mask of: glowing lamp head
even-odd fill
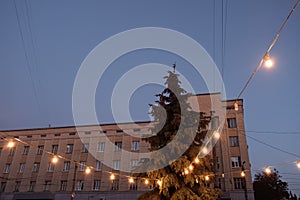
[[[272,173],[271,169],[269,168],[271,167],[266,167],[265,169],[265,173],[268,175]]]
[[[205,176],[205,181],[209,181],[210,179],[208,175]]]
[[[207,147],[203,147],[202,152],[202,153],[206,155],[208,152],[208,151]]]
[[[55,156],[51,159],[51,163],[56,164],[58,162],[58,158],[59,157]]]
[[[134,180],[131,176],[128,181],[130,182],[128,183],[134,183]]]
[[[91,172],[91,168],[87,167],[85,170],[85,174],[90,174]]]
[[[147,179],[146,178],[144,182],[147,186],[149,184],[149,180]]]
[[[246,175],[244,171],[241,172],[241,177],[245,177],[245,175]]]
[[[189,174],[189,170],[188,169],[184,169],[184,174],[187,175]]]
[[[114,180],[115,178],[115,176],[116,175],[112,174],[111,173],[110,180]]]
[[[12,148],[15,147],[15,142],[11,141],[9,141],[7,145],[8,148]]]
[[[194,167],[192,164],[190,165],[189,166],[189,170],[192,171],[193,171]]]
[[[220,132],[218,130],[214,132],[214,136],[213,136],[217,141],[220,137]]]
[[[194,161],[197,165],[200,161],[198,157],[196,157]]]
[[[162,185],[162,181],[160,180],[158,180],[157,183],[161,188]]]
[[[296,165],[298,166],[296,167],[300,169],[300,161],[298,161]]]
[[[267,54],[266,56],[265,54],[264,61],[265,67],[270,68],[272,67],[274,63],[273,62],[271,59],[269,54]]]

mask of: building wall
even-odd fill
[[[131,123],[102,125],[74,127],[68,127],[48,128],[24,130],[2,131],[2,134],[6,134],[12,137],[18,137],[20,140],[30,144],[28,155],[23,155],[24,147],[28,144],[17,143],[14,155],[9,155],[10,149],[5,146],[7,142],[4,139],[0,140],[0,148],[2,148],[0,158],[0,178],[2,186],[6,182],[5,191],[1,191],[1,199],[64,199],[71,196],[74,181],[75,167],[75,163],[71,162],[69,171],[64,171],[64,162],[70,160],[79,162],[84,161],[88,165],[93,167],[92,173],[87,175],[77,167],[76,176],[76,182],[80,180],[84,181],[84,186],[82,191],[77,191],[75,196],[79,199],[102,199],[120,199],[121,195],[125,199],[134,199],[141,193],[150,189],[149,187],[142,183],[138,183],[137,190],[130,190],[130,185],[126,176],[130,176],[130,174],[111,169],[113,166],[112,160],[120,160],[121,167],[125,167],[128,172],[130,169],[131,161],[143,159],[139,153],[144,153],[148,152],[149,145],[137,137],[150,132],[151,123],[147,122],[140,122],[136,124]],[[212,154],[215,166],[215,186],[219,187],[223,190],[224,196],[233,199],[245,199],[245,188],[235,188],[235,178],[241,178],[242,164],[245,160],[244,166],[246,174],[245,178],[247,185],[247,195],[249,200],[254,199],[253,192],[249,158],[244,125],[244,119],[243,100],[238,100],[240,110],[236,111],[232,108],[235,101],[222,101],[219,94],[196,95],[190,99],[191,105],[193,110],[199,110],[215,117],[219,117],[219,121],[218,125],[224,125],[221,133],[221,137],[213,149]],[[51,152],[54,145],[58,145],[57,154],[63,156],[65,160],[60,159],[54,168],[53,172],[48,171],[49,163],[52,156],[46,153],[37,154],[37,147],[42,145],[44,146],[44,151]],[[112,191],[112,183],[109,177],[112,172],[119,174],[119,187],[117,191]],[[122,142],[122,148],[135,154],[129,156],[120,152],[115,151],[115,142]],[[240,157],[241,164],[236,167],[232,167],[231,156]],[[96,170],[96,160],[104,161],[104,163],[109,163],[109,166],[103,166],[101,170]],[[238,137],[238,146],[231,147],[229,136],[234,136]],[[232,128],[228,127],[228,118],[236,119],[236,127]],[[97,151],[99,142],[105,142],[105,153]],[[132,150],[132,141],[140,141],[140,146],[139,150]],[[101,180],[101,182],[99,190],[93,190],[95,180]],[[83,143],[89,143],[89,153],[83,152]],[[73,144],[73,149],[72,153],[67,153],[67,144]],[[19,173],[20,163],[25,163],[24,173]],[[40,163],[38,172],[33,172],[34,163]],[[62,192],[61,185],[61,181],[67,181],[66,189]],[[32,182],[35,182],[34,193],[28,192]],[[6,164],[10,164],[9,174],[4,172]],[[21,182],[19,190],[15,191],[17,181]],[[46,181],[51,182],[49,187],[45,192],[45,186]],[[199,105],[196,104],[199,99]],[[214,105],[213,110],[211,105]]]

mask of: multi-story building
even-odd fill
[[[148,152],[149,145],[137,135],[150,133],[151,122],[113,124],[81,126],[30,129],[1,131],[0,150],[0,199],[98,199],[135,199],[142,193],[151,189],[151,187],[135,179],[128,181],[130,177],[130,169],[135,167],[141,160],[145,159],[144,155]],[[211,128],[221,127],[219,140],[211,152],[215,168],[211,186],[221,188],[223,192],[223,199],[245,199],[254,200],[252,182],[244,124],[243,101],[237,100],[239,108],[237,112],[234,108],[235,101],[222,101],[220,94],[202,94],[191,97],[190,101],[193,109],[202,111],[211,115],[212,119]],[[217,109],[213,110],[211,106],[212,102],[217,102],[220,108],[225,108],[225,118],[220,117],[221,111]],[[124,151],[131,152],[128,157],[123,155]],[[194,103],[197,98],[199,102],[199,109]],[[59,160],[55,164],[52,160],[53,156]],[[16,142],[8,147],[10,139]],[[91,169],[90,174],[86,169]],[[240,175],[243,171],[245,176]],[[111,178],[112,174],[116,177]]]

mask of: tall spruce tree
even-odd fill
[[[217,199],[220,194],[220,190],[209,187],[210,181],[205,180],[205,176],[209,176],[212,181],[212,167],[211,158],[207,156],[200,158],[196,164],[195,159],[202,148],[203,139],[205,138],[210,118],[203,113],[199,113],[192,111],[190,106],[187,101],[190,95],[180,86],[181,83],[178,78],[179,75],[175,73],[175,65],[174,72],[169,71],[168,76],[164,77],[166,80],[166,87],[161,94],[157,94],[158,99],[154,105],[150,103],[151,109],[150,113],[154,119],[154,126],[152,129],[153,136],[143,139],[151,144],[150,150],[152,154],[151,158],[143,165],[144,169],[150,166],[158,166],[155,170],[150,169],[144,174],[138,174],[148,178],[154,186],[154,189],[141,195],[138,199],[143,200],[163,200],[168,199],[175,200],[185,200],[194,199],[213,200]],[[159,152],[162,148],[164,151]]]

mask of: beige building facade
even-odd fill
[[[137,166],[140,161],[147,159],[149,144],[143,141],[140,136],[150,134],[151,122],[129,123],[63,127],[1,131],[0,150],[0,199],[78,199],[82,200],[127,199],[135,199],[145,191],[151,190],[152,186],[135,179],[130,180],[130,170]],[[210,187],[217,187],[223,190],[222,199],[238,200],[243,199],[254,200],[253,193],[252,181],[244,121],[243,100],[238,100],[239,109],[235,111],[234,106],[235,101],[222,101],[220,94],[202,94],[191,97],[190,101],[193,109],[205,112],[212,117],[210,129],[220,129],[220,137],[210,153],[213,157],[214,171],[215,176],[211,180]],[[13,147],[6,146],[11,139],[15,142]],[[52,159],[55,154],[58,159],[58,163],[53,163]],[[195,104],[196,99],[200,101],[199,105]],[[87,168],[91,169],[90,173],[86,173]],[[246,176],[240,176],[243,170]],[[214,101],[218,106],[213,107]],[[115,176],[112,181],[111,174]],[[130,152],[129,155],[123,152]]]

